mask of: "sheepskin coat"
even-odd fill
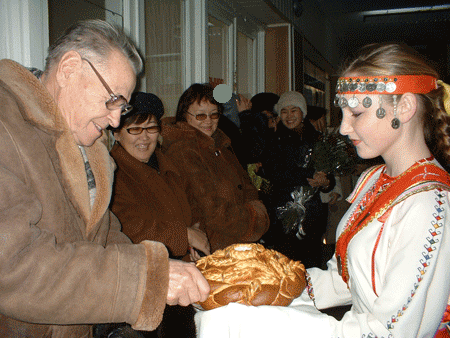
[[[96,198],[91,210],[84,162],[81,152],[53,98],[39,80],[25,68],[11,60],[0,60],[0,67],[0,219],[0,337],[92,337],[92,323],[127,322],[137,329],[152,330],[160,323],[165,306],[168,286],[168,252],[162,244],[148,241],[135,245],[122,233],[117,219],[108,209],[112,188],[114,165],[103,140],[99,139],[90,147],[85,148],[96,182]]]

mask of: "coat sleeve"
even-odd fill
[[[153,330],[161,321],[167,295],[168,281],[168,259],[167,252],[162,244],[151,242],[146,242],[140,245],[126,244],[114,244],[105,246],[87,241],[79,241],[59,243],[56,237],[42,221],[42,204],[27,183],[26,172],[19,177],[11,171],[5,163],[13,163],[11,159],[4,163],[0,157],[0,227],[1,231],[0,252],[0,311],[3,315],[25,322],[44,324],[84,324],[108,322],[127,322],[142,329]],[[109,218],[109,212],[103,216]]]
[[[172,158],[182,173],[186,192],[192,209],[194,222],[199,217],[200,224],[204,225],[214,251],[215,243],[219,243],[222,248],[228,245],[240,242],[250,242],[258,240],[268,229],[269,221],[265,206],[258,200],[245,199],[243,205],[237,200],[235,188],[226,177],[220,177],[210,169],[197,150],[186,147],[182,148],[178,144],[175,144],[168,149],[166,155]],[[245,190],[255,190],[248,178],[248,182],[244,180],[244,184],[240,187],[246,195],[251,193]]]
[[[111,212],[110,213],[110,231],[108,232],[107,245],[114,244],[127,243],[131,243],[130,239],[127,235],[122,232],[122,226],[120,222],[116,216]]]
[[[113,212],[120,220],[123,228],[123,232],[135,243],[139,243],[144,240],[149,240],[163,243],[174,256],[184,256],[187,251],[188,242],[186,229],[183,233],[179,232],[175,235],[174,231],[179,229],[160,219],[149,205],[150,201],[144,201],[144,197],[137,191],[136,187],[126,183],[119,174],[116,177],[113,201],[111,207]]]

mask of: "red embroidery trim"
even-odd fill
[[[374,219],[379,217],[390,208],[397,197],[410,187],[420,182],[438,182],[446,185],[450,187],[450,177],[447,172],[433,164],[428,162],[429,159],[423,159],[412,166],[406,171],[394,179],[386,188],[382,185],[387,181],[380,179],[376,182],[374,190],[365,194],[373,193],[368,199],[366,207],[361,212],[360,203],[349,220],[345,229],[340,236],[336,244],[336,257],[341,263],[342,278],[347,284],[349,277],[348,273],[347,250],[348,246],[353,237]],[[435,174],[432,180],[426,178],[427,174]]]
[[[377,291],[376,293],[375,278],[375,254],[378,247],[379,242],[384,228],[385,223],[383,223],[380,230],[373,250],[371,264],[372,280],[372,284],[373,290],[376,296],[378,296]]]

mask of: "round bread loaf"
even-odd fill
[[[261,244],[236,244],[215,252],[211,255],[204,257],[197,261],[196,265],[208,282],[211,288],[210,294],[206,301],[199,304],[206,310],[213,309],[234,302],[247,305],[269,305],[286,306],[302,293],[306,286],[305,266],[299,262],[292,260],[277,251],[266,249]]]

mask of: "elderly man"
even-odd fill
[[[169,260],[167,251],[162,243],[147,241],[133,245],[121,231],[119,221],[108,209],[110,199],[114,165],[104,144],[103,130],[109,126],[117,127],[122,113],[130,109],[128,102],[143,64],[135,49],[121,31],[103,21],[93,20],[78,23],[67,31],[50,49],[44,72],[37,76],[11,60],[0,60],[0,222],[0,337],[91,337],[93,323],[126,322],[139,330],[154,330],[160,322],[166,303],[185,305],[206,299],[209,289],[207,282],[193,264]]]

